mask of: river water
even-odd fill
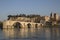
[[[42,28],[34,28],[36,29],[32,28],[28,29],[22,29],[24,28],[20,29],[3,29],[1,30],[0,28],[0,40],[60,40],[60,28],[44,28],[40,27]]]

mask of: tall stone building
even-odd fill
[[[56,21],[56,13],[54,13],[54,21]]]

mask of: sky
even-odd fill
[[[56,13],[60,14],[60,0],[0,0],[0,20],[6,20],[8,15],[15,15],[19,14],[17,15],[22,14],[37,14],[42,16],[46,15],[44,16],[49,15],[50,15],[51,11],[52,13]]]

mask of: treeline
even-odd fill
[[[19,15],[8,15],[8,17],[30,17],[31,18],[36,17],[40,17],[40,15],[30,14],[31,15],[21,14]]]

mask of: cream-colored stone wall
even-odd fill
[[[30,23],[31,24],[31,28],[35,28],[35,26],[37,23],[39,28],[41,25],[40,23],[28,22],[24,22],[16,21],[6,20],[8,21],[4,21],[3,24],[3,28],[14,28],[13,24],[17,22],[19,22],[22,26],[22,28],[27,28],[28,27],[27,24]]]
[[[50,17],[49,16],[45,16],[45,21],[49,21],[50,19]]]
[[[59,15],[56,15],[56,20],[59,20]]]

